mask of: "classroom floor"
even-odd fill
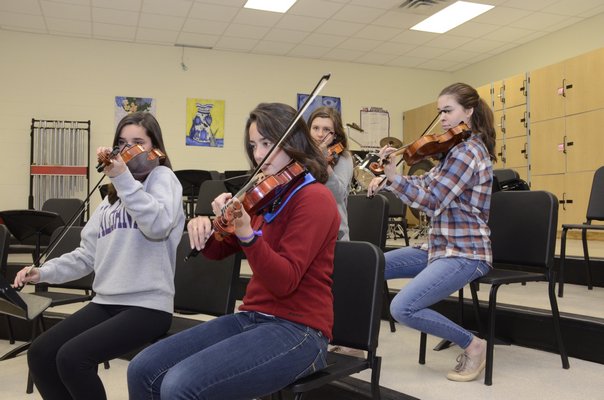
[[[483,376],[477,381],[466,383],[449,382],[444,375],[455,365],[455,359],[461,349],[454,347],[440,351],[428,351],[425,365],[418,364],[419,332],[398,325],[395,333],[390,332],[387,322],[382,322],[378,352],[383,358],[380,385],[422,399],[445,399],[452,400],[481,399],[502,400],[513,399],[566,400],[570,398],[595,399],[604,399],[604,365],[570,358],[571,369],[562,370],[560,357],[556,354],[515,346],[496,346],[494,362],[493,386],[488,387],[483,384]],[[604,318],[604,288],[595,287],[591,292],[583,286],[566,284],[564,298],[558,299],[561,311]],[[0,362],[0,399],[41,399],[37,391],[30,395],[25,394],[27,368],[25,354],[12,359]],[[535,288],[530,282],[527,286],[515,285],[500,289],[499,302],[511,304],[520,304],[531,307],[548,308],[547,297],[534,294],[545,293],[545,288]],[[99,373],[105,385],[109,399],[127,399],[126,376],[127,360],[112,360],[110,370],[99,369]],[[595,246],[590,245],[590,252],[595,257],[604,257],[604,242],[595,242]],[[581,254],[580,242],[572,241],[569,254]],[[6,340],[0,340],[0,355],[13,347]],[[71,306],[52,309],[58,312],[73,312],[78,306]],[[438,343],[437,338],[428,336],[428,350]],[[404,280],[390,282],[390,287],[404,286]],[[369,380],[369,373],[365,372],[357,375],[359,379]],[[479,291],[480,296],[485,296],[487,291]]]

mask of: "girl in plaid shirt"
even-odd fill
[[[493,179],[492,162],[494,158],[495,134],[492,111],[480,97],[475,89],[466,84],[456,83],[443,89],[438,98],[437,104],[441,126],[445,132],[463,122],[471,129],[471,137],[454,146],[441,160],[439,164],[422,176],[405,176],[397,175],[395,162],[384,164],[384,170],[387,180],[387,189],[398,195],[404,203],[425,213],[431,220],[428,243],[420,248],[408,247],[398,249],[386,253],[385,279],[413,278],[393,299],[390,309],[393,316],[400,323],[459,345],[464,351],[457,359],[458,365],[446,375],[452,381],[470,381],[476,379],[485,367],[486,353],[486,342],[429,307],[462,288],[470,282],[488,272],[492,262],[490,231],[487,225]],[[377,177],[368,186],[368,195],[372,195],[378,190],[382,179]],[[396,149],[387,146],[380,150],[381,158],[385,158]]]

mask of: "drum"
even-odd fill
[[[363,160],[356,165],[353,171],[353,175],[358,184],[366,191],[372,179],[378,176],[372,172],[369,166],[372,162],[379,162],[380,159],[377,153],[369,153]]]

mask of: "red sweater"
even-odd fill
[[[304,187],[294,194],[272,222],[263,224],[261,236],[248,246],[241,246],[233,235],[220,242],[211,237],[202,253],[208,258],[219,259],[242,249],[245,253],[253,274],[247,288],[240,310],[261,312],[308,326],[321,331],[327,338],[332,339],[333,313],[333,298],[331,290],[335,243],[337,238],[340,221],[335,200],[331,192],[323,184],[313,183]],[[253,217],[252,226],[257,226],[257,219],[263,216]]]

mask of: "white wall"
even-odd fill
[[[92,133],[91,144],[92,151],[101,145],[110,145],[114,134],[114,114],[113,103],[115,95],[157,98],[157,115],[165,136],[166,146],[175,169],[206,169],[210,170],[247,169],[242,136],[245,118],[258,102],[284,102],[295,106],[296,93],[309,93],[323,74],[329,72],[333,75],[321,94],[342,97],[343,121],[359,123],[359,109],[365,106],[380,106],[391,113],[391,135],[402,137],[402,111],[431,100],[439,89],[450,82],[451,74],[407,69],[267,56],[261,56],[196,49],[185,49],[186,73],[181,68],[181,48],[135,44],[0,31],[0,148],[4,149],[4,156],[0,158],[0,209],[27,208],[31,119],[72,120],[91,120]],[[184,146],[186,97],[225,99],[225,147],[221,149]],[[93,170],[91,184],[97,183],[99,175]],[[100,198],[93,196],[93,208]]]

